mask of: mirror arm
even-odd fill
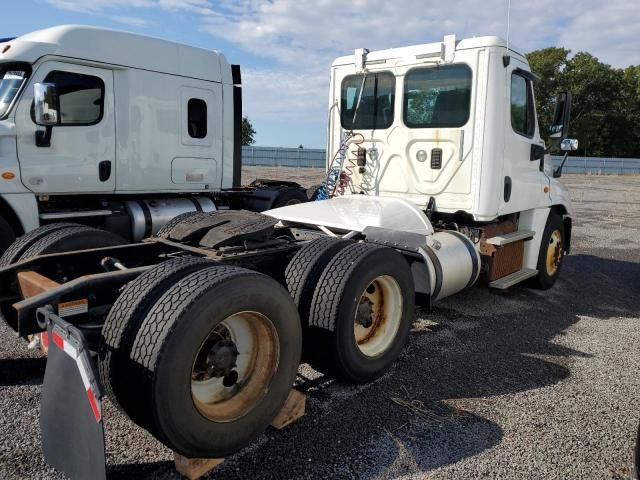
[[[562,161],[560,165],[553,173],[553,178],[557,178],[561,177],[563,168],[566,161],[568,157],[569,152],[567,150],[564,155]]]
[[[36,130],[35,135],[35,142],[37,147],[50,147],[51,145],[52,129],[54,128],[50,125],[46,125],[44,130]]]

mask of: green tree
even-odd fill
[[[564,79],[563,74],[566,68],[570,51],[563,48],[552,47],[534,51],[527,55],[531,68],[540,78],[534,84],[536,103],[536,109],[538,117],[540,130],[545,140],[548,140],[548,134],[554,111],[555,101],[556,94],[564,88]]]
[[[256,132],[251,122],[248,117],[244,116],[242,119],[241,136],[242,146],[251,145],[255,143],[255,136]]]
[[[640,68],[636,66],[623,69],[614,68],[586,52],[580,52],[569,59],[570,50],[555,47],[534,51],[527,56],[533,71],[540,76],[540,80],[534,82],[537,109],[541,131],[544,138],[548,140],[549,125],[552,119],[555,94],[563,90],[572,91],[573,103],[570,131],[570,136],[579,139],[581,145],[577,155],[626,157],[633,156],[640,156],[640,133],[637,127],[640,122]]]

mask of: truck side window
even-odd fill
[[[452,65],[421,67],[410,70],[405,77],[404,94],[404,121],[406,126],[410,128],[455,128],[464,126],[468,121],[470,110],[471,86],[472,76],[471,69],[466,65],[460,64]]]
[[[206,137],[207,133],[207,106],[205,100],[194,98],[188,100],[188,130],[190,137],[201,139]]]
[[[395,76],[389,72],[381,72],[377,73],[368,73],[364,79],[364,89],[363,85],[363,75],[353,75],[345,77],[342,83],[341,96],[341,121],[343,128],[348,130],[357,129],[386,129],[392,125],[394,118],[395,88]],[[356,114],[359,98],[360,103]]]
[[[534,133],[535,127],[533,100],[531,89],[530,81],[516,73],[512,73],[511,82],[511,123],[514,130],[518,133],[527,137],[532,137]]]
[[[44,82],[55,84],[58,95],[60,114],[58,124],[62,126],[72,126],[93,125],[99,123],[103,115],[105,88],[104,83],[99,77],[75,73],[60,71],[52,71],[45,77]],[[32,107],[32,119],[34,118]]]

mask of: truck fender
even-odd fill
[[[39,211],[35,195],[31,193],[13,193],[11,194],[2,194],[0,197],[0,215],[13,227],[16,237],[36,228],[40,225],[39,218]]]
[[[524,211],[520,213],[518,228],[520,230],[528,230],[536,232],[531,240],[524,242],[524,251],[523,268],[533,269],[537,269],[537,265],[541,242],[542,237],[551,207],[544,207]]]

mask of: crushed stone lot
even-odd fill
[[[302,365],[299,372],[299,388],[308,394],[307,413],[301,420],[280,431],[269,429],[255,444],[228,459],[206,478],[243,479],[305,478],[418,479],[523,478],[532,479],[628,479],[634,437],[640,415],[640,176],[567,176],[563,179],[569,187],[575,208],[572,252],[554,289],[544,292],[518,287],[498,294],[476,287],[438,303],[431,312],[418,310],[408,346],[390,373],[372,384],[355,386],[338,383]],[[0,323],[0,479],[64,478],[45,464],[40,451],[38,415],[45,360]],[[108,478],[180,478],[173,468],[172,453],[122,415],[107,401],[105,405]],[[320,170],[247,167],[244,180],[256,177],[292,178],[308,185],[320,182]]]

